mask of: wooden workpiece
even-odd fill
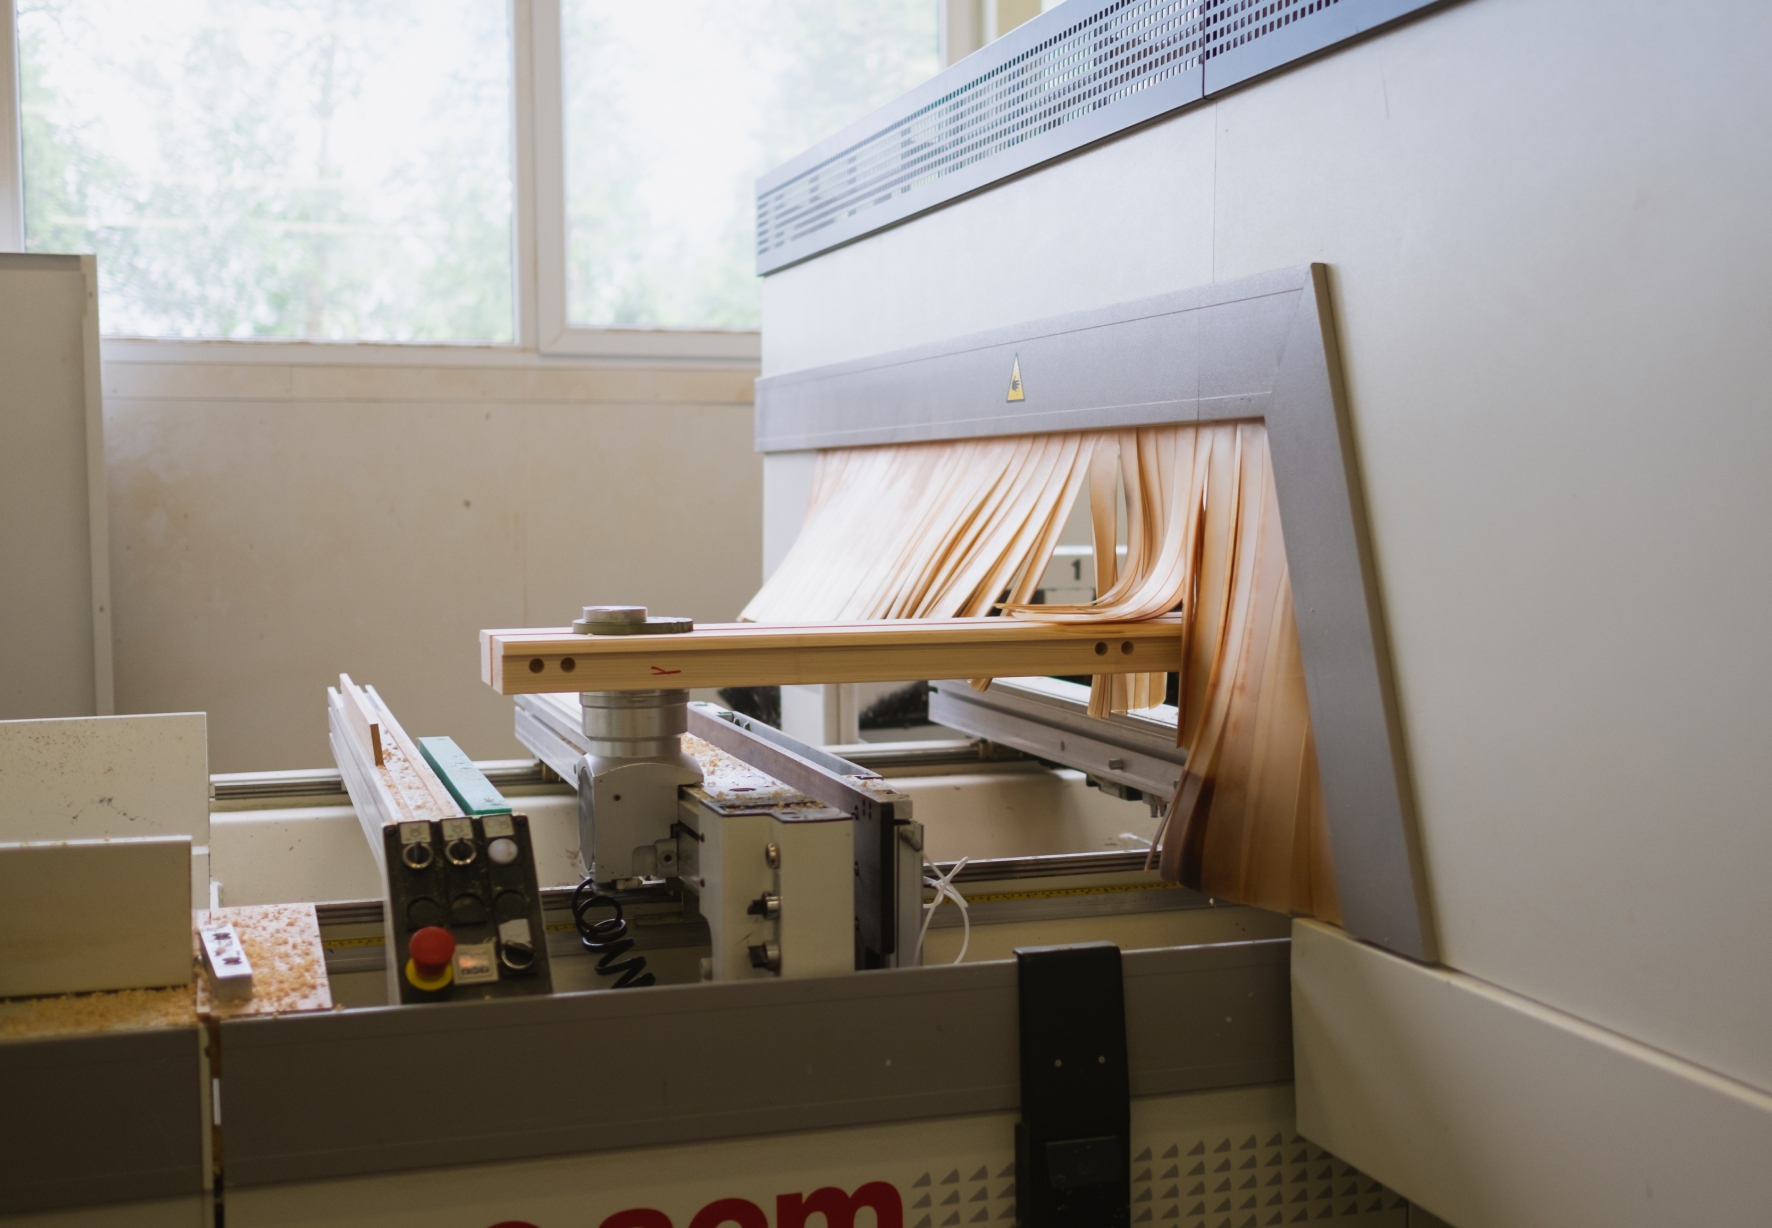
[[[1180,667],[1182,642],[1180,616],[1170,615],[1138,622],[1062,624],[999,617],[798,624],[707,624],[681,635],[576,636],[567,628],[488,630],[481,632],[482,679],[502,695],[877,681],[935,678],[1169,672]]]

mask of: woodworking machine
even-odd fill
[[[223,1025],[233,1117],[229,1210],[285,1217],[298,1184],[315,1223],[375,1189],[428,1207],[487,1188],[479,1223],[586,1220],[617,1228],[798,1228],[815,1204],[835,1228],[868,1208],[882,1228],[1176,1222],[1195,1228],[1334,1220],[1402,1228],[1404,1203],[1298,1137],[1292,1109],[1287,919],[1166,883],[1147,865],[1160,811],[1185,767],[1172,707],[1090,718],[1084,676],[1177,671],[1182,637],[1177,615],[1133,623],[1053,624],[1003,617],[834,624],[701,624],[629,606],[592,605],[565,626],[482,631],[481,679],[513,702],[516,736],[537,760],[523,797],[503,798],[429,741],[409,739],[377,693],[344,679],[329,697],[334,755],[379,863],[381,900],[320,908],[340,978],[377,968],[396,1011],[348,1010],[332,1020]],[[1268,426],[1340,899],[1353,934],[1408,955],[1432,946],[1407,848],[1407,795],[1343,439],[1321,271],[1307,268],[759,382],[759,451],[1255,416]],[[721,688],[879,684],[929,679],[928,717],[949,735],[941,742],[817,746],[709,700]],[[501,884],[454,872],[489,860],[495,839],[513,839],[516,867],[533,867],[532,966],[510,967],[521,934],[476,911]],[[454,1093],[406,1074],[458,1064],[466,1053],[495,1055],[500,1079],[467,1120]],[[446,870],[422,881],[406,859],[408,830],[443,854]],[[1026,399],[1002,406],[1000,379],[1013,365],[1028,378]],[[1178,356],[1175,370],[1143,361],[1156,347]],[[459,1165],[473,1186],[438,1175]]]
[[[117,1155],[193,1130],[226,1145],[192,1149],[166,1179],[111,1165],[87,1202],[226,1195],[228,1225],[595,1223],[608,1228],[802,1228],[815,1213],[830,1227],[934,1228],[1165,1223],[1194,1228],[1316,1222],[1406,1228],[1403,1200],[1298,1136],[1293,1107],[1288,919],[1166,883],[1147,865],[1160,811],[1185,767],[1172,707],[1090,718],[1083,677],[1178,670],[1180,618],[1064,626],[1003,617],[838,624],[697,624],[630,606],[596,605],[566,626],[482,631],[481,678],[513,703],[516,735],[534,762],[476,765],[447,737],[412,737],[379,692],[342,675],[326,695],[330,744],[350,807],[306,798],[232,829],[278,832],[272,863],[307,841],[333,850],[301,892],[265,868],[264,902],[311,901],[336,1010],[214,1020],[151,1052],[129,1032],[68,1048],[0,1044],[0,1082],[31,1079],[45,1103],[74,1104],[55,1084],[69,1081],[102,1108],[8,1144],[31,1171],[60,1172],[94,1131],[135,1129]],[[1404,773],[1340,438],[1318,271],[1299,270],[1050,321],[758,385],[761,451],[1256,414],[1269,424],[1336,878],[1350,933],[1408,955],[1431,944],[1406,844]],[[887,683],[926,679],[939,741],[817,746],[709,700],[720,688]],[[1225,389],[1211,405],[1145,387],[1153,330]],[[904,418],[910,385],[954,391],[947,419]],[[1013,361],[1027,378],[1027,399],[1002,410],[999,379]],[[34,1207],[66,1206],[77,1182],[33,1184]],[[1092,376],[1051,392],[1034,380],[1072,361]],[[267,779],[252,786],[272,805],[294,782]],[[225,935],[208,935],[207,959],[225,966]]]

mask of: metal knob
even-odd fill
[[[582,621],[593,626],[645,624],[649,611],[643,606],[603,605],[583,607]]]
[[[583,606],[582,617],[571,624],[574,633],[582,635],[648,635],[684,633],[693,630],[693,619],[668,616],[649,616],[646,606]]]
[[[748,915],[759,916],[769,920],[778,920],[781,912],[781,897],[777,894],[765,893],[749,904],[746,911]]]

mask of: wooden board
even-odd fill
[[[881,620],[862,623],[712,624],[673,636],[578,636],[566,628],[482,631],[482,679],[502,694],[880,681],[923,678],[1101,674],[1111,664],[1120,672],[1169,672],[1180,667],[1182,642],[1178,615],[1127,623],[1051,624],[1003,618]]]
[[[62,719],[0,721],[0,785],[5,803],[0,815],[0,841],[20,842],[186,835],[196,847],[209,844],[209,776],[206,715],[199,712]]]

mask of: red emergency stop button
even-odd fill
[[[408,981],[416,987],[428,991],[441,990],[452,981],[454,973],[453,960],[457,943],[450,931],[438,926],[427,926],[414,933],[409,943],[409,958],[404,972]]]

